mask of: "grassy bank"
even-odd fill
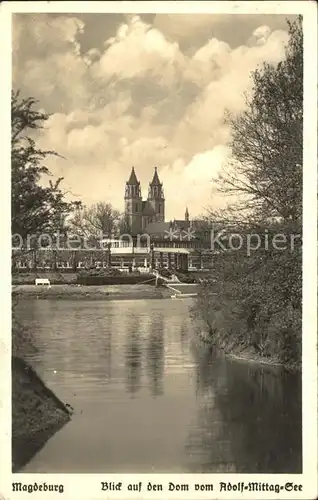
[[[32,337],[32,332],[28,332],[16,319],[13,310],[12,341],[12,468],[13,472],[19,471],[43,446],[52,435],[71,419],[70,409],[60,401],[49,388],[45,385],[32,368],[24,359],[28,355],[36,350]]]
[[[123,273],[115,269],[95,269],[84,271],[84,270],[77,273],[69,272],[57,273],[59,272],[46,272],[20,273],[12,275],[12,285],[35,285],[35,278],[47,278],[50,282],[51,285],[86,285],[90,286],[115,285],[126,285],[141,284],[147,281],[153,285],[155,284],[155,279],[153,275],[148,273],[140,273],[136,272],[128,273]]]
[[[45,286],[25,285],[18,285],[13,287],[13,294],[20,299],[47,299],[80,300],[118,300],[153,299],[166,298],[171,296],[172,292],[163,287],[156,288],[150,285],[137,285],[121,285],[99,286],[89,285],[91,286],[77,285],[54,285],[50,288]]]
[[[12,275],[12,285],[35,285],[35,278],[46,278],[50,281],[51,285],[83,285],[96,286],[140,284],[147,283],[155,286],[156,280],[153,274],[146,272],[133,271],[130,273],[123,272],[115,268],[97,269],[93,269],[81,270],[75,273],[69,270],[65,270],[62,272],[50,271],[16,272]],[[177,277],[181,283],[197,283],[205,274],[192,272],[170,271],[166,269],[160,269],[159,271],[162,276],[170,278],[173,274]],[[164,281],[159,278],[158,283],[163,285]]]
[[[31,367],[24,361],[20,358],[12,357],[12,471],[16,472],[31,459],[33,455],[39,451],[50,437],[65,424],[70,420],[70,411],[45,385]]]

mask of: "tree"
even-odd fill
[[[252,74],[253,86],[252,95],[246,98],[246,110],[238,116],[227,115],[227,123],[231,126],[232,137],[231,144],[233,160],[220,176],[220,188],[224,193],[240,197],[240,201],[230,208],[235,210],[240,219],[243,213],[246,217],[264,221],[277,218],[284,221],[301,221],[302,213],[302,146],[303,142],[302,131],[303,107],[303,38],[301,17],[294,23],[288,22],[289,30],[289,39],[286,49],[285,59],[275,66],[266,63]]]
[[[213,280],[208,281],[198,299],[196,311],[207,325],[215,343],[223,349],[248,348],[262,356],[268,356],[297,366],[301,366],[302,262],[301,227],[302,213],[302,136],[303,102],[303,40],[301,18],[289,25],[289,39],[284,60],[275,66],[266,64],[252,74],[253,84],[252,94],[247,98],[244,111],[238,116],[226,116],[232,132],[232,161],[219,178],[219,189],[228,195],[234,195],[238,200],[219,213],[210,211],[209,217],[215,224],[222,223],[227,244],[219,259],[214,255]],[[248,252],[247,243],[253,235],[259,238],[259,246],[256,251]],[[230,244],[231,239],[236,233],[244,244],[233,249]],[[274,244],[276,236],[283,237],[287,244],[282,248]]]
[[[125,213],[121,215],[118,226],[118,232],[120,235],[127,234],[131,234],[131,225],[130,223],[129,216]]]
[[[70,231],[90,241],[96,241],[103,237],[111,237],[117,230],[120,219],[120,212],[113,207],[110,203],[103,202],[99,202],[89,207],[79,207],[79,209],[75,211],[69,222]]]
[[[52,175],[44,162],[47,157],[51,155],[59,156],[55,151],[44,151],[36,147],[35,141],[27,135],[29,130],[35,131],[41,129],[44,123],[50,116],[33,108],[38,102],[31,97],[21,99],[19,92],[12,91],[11,104],[11,157],[12,179],[12,233],[20,235],[24,240],[29,235],[37,235],[41,233],[51,234],[62,228],[66,217],[79,202],[66,202],[65,193],[60,189],[63,178],[59,178],[55,181],[50,180],[47,187],[41,185],[42,178]]]

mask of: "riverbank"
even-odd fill
[[[52,285],[50,289],[46,286],[26,285],[17,285],[12,287],[12,293],[20,299],[57,299],[82,300],[119,300],[152,299],[167,298],[171,297],[172,292],[164,287],[156,287],[149,285],[117,285],[99,286],[93,285],[89,286],[83,285],[78,285],[66,284],[64,285]]]
[[[234,360],[238,362],[255,364],[260,365],[264,365],[268,367],[282,368],[289,371],[296,372],[301,371],[301,364],[294,363],[286,361],[282,361],[278,356],[263,356],[250,346],[237,345],[235,346],[218,346],[208,335],[198,335],[198,343],[204,348],[217,351],[226,357]]]
[[[258,353],[251,349],[246,348],[246,349],[236,352],[225,352],[225,355],[229,358],[231,358],[239,362],[246,363],[251,363],[275,367],[280,367],[286,370],[294,372],[301,371],[301,365],[294,363],[288,362],[284,362],[277,357],[265,357],[258,354]]]
[[[13,472],[19,471],[43,446],[50,437],[71,419],[71,409],[60,401],[55,395],[43,382],[26,360],[37,351],[32,332],[28,331],[17,319],[13,307],[12,328],[12,359],[11,363],[12,385],[12,468]]]
[[[31,367],[22,359],[14,356],[12,359],[12,471],[17,472],[42,448],[49,438],[53,436],[58,430],[70,420],[71,416],[70,409],[59,400],[54,394],[42,381]]]

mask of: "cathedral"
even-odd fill
[[[165,222],[165,201],[163,185],[160,181],[156,167],[148,189],[148,196],[146,200],[142,199],[140,183],[137,178],[134,167],[132,169],[129,179],[126,183],[125,194],[125,211],[126,219],[132,234],[136,234],[147,231],[150,229],[162,227],[162,229],[167,225],[168,228],[171,224]],[[187,208],[184,221],[173,221],[181,223],[185,227],[189,227],[189,213]]]

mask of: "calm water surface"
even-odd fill
[[[257,365],[215,358],[204,349],[195,346],[193,340],[194,327],[189,316],[190,298],[178,301],[166,300],[110,301],[53,301],[47,300],[21,301],[18,312],[20,318],[32,332],[35,351],[29,358],[37,372],[60,399],[72,405],[75,411],[71,421],[50,439],[21,472],[95,472],[248,472],[301,472],[301,378],[273,368],[261,368]]]

